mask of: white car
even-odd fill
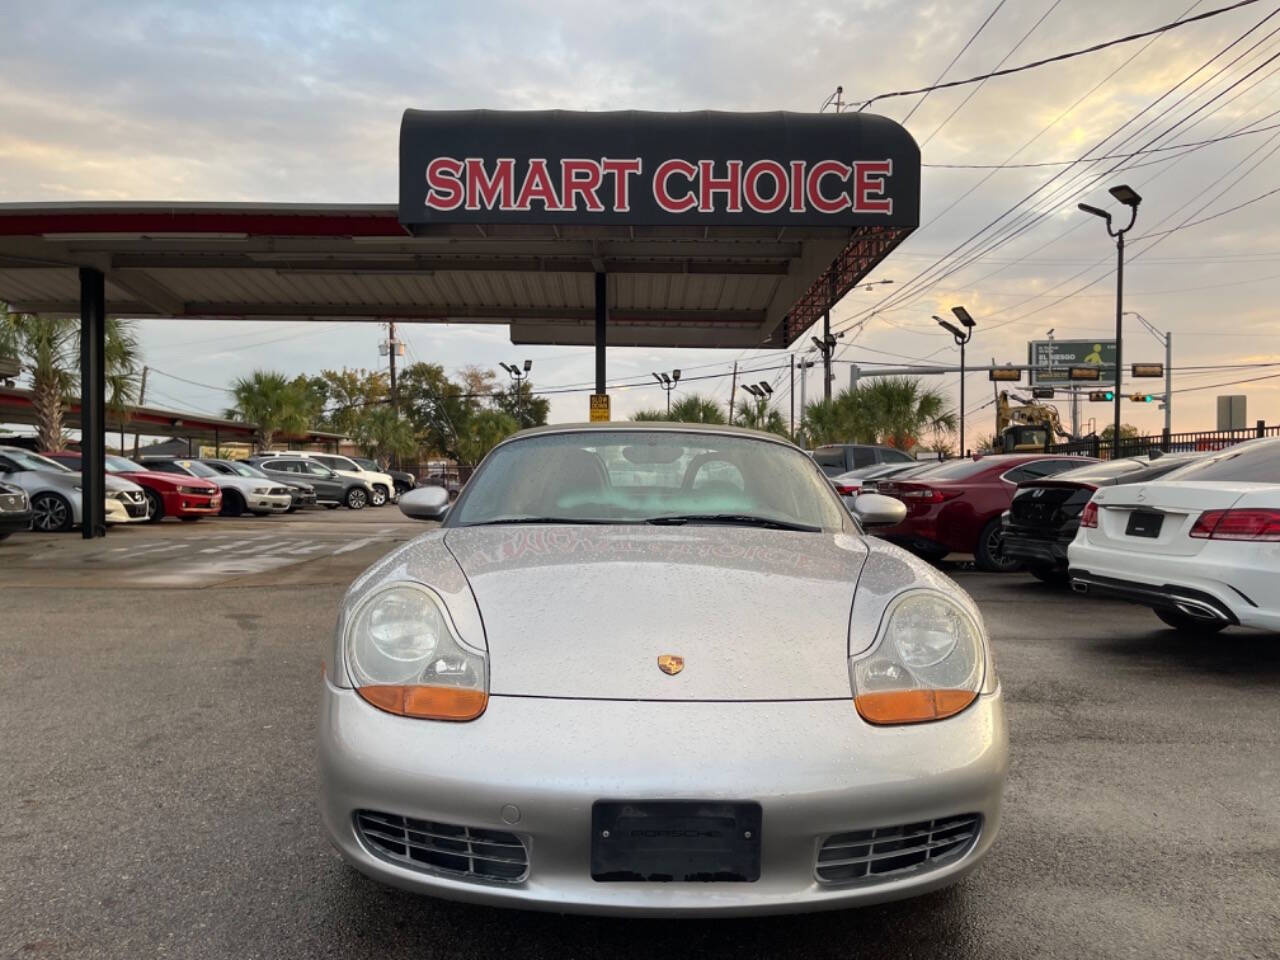
[[[398,496],[393,478],[388,474],[382,472],[368,470],[352,459],[343,455],[322,453],[307,451],[268,451],[271,455],[301,457],[311,459],[328,467],[339,475],[363,480],[370,489],[370,505],[377,507],[396,500]]]
[[[48,458],[18,447],[0,446],[0,479],[23,489],[29,498],[33,529],[40,532],[66,532],[82,523],[81,479],[79,474]],[[107,474],[105,478],[105,522],[110,525],[144,522],[148,519],[147,503],[144,491],[139,485],[125,478]]]
[[[1198,460],[1153,482],[1100,488],[1081,514],[1080,528],[1068,551],[1071,582],[1078,591],[1112,596],[1150,606],[1162,621],[1182,631],[1207,634],[1235,625],[1280,632],[1280,461],[1280,437],[1244,442]]]

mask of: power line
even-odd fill
[[[1118,45],[1157,35],[1182,26],[1214,17],[1258,2],[1258,0],[1240,0],[1234,4],[1168,23],[1156,28],[1103,42],[1078,50],[1046,58],[1016,67],[993,71],[967,79],[933,84],[923,88],[879,94],[863,101],[858,108],[859,113],[872,104],[884,99],[930,93],[935,90],[952,88],[982,82],[988,79],[1010,75],[1100,51]]]
[[[935,85],[922,91],[924,95],[913,106],[901,122],[904,126],[911,117],[924,102],[933,89],[938,89],[937,85],[983,31],[1008,0],[999,0],[995,7],[965,43],[939,75]]]
[[[1073,160],[1047,161],[1015,164],[921,164],[922,167],[938,169],[1022,169],[1072,165],[1081,162],[1093,162],[1111,159],[1120,159],[1138,155],[1172,151],[1215,144],[1237,138],[1280,128],[1280,124],[1274,124],[1249,130],[1245,130],[1207,139],[1157,147],[1136,151],[1132,154],[1110,154],[1092,158],[1087,157]]]

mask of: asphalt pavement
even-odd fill
[[[728,921],[641,921],[557,916],[457,905],[384,888],[344,867],[321,834],[315,806],[314,726],[323,654],[341,593],[360,568],[422,528],[387,509],[131,528],[95,542],[20,534],[0,545],[0,957],[432,958],[829,957],[975,957],[1280,957],[1280,637],[1230,631],[1209,640],[1183,639],[1142,609],[1080,598],[1024,577],[953,572],[984,610],[1008,701],[1013,755],[1002,833],[986,863],[957,887],[910,901],[838,913]]]

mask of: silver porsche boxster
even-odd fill
[[[955,882],[983,858],[997,833],[1007,762],[1007,735],[1001,696],[982,617],[967,594],[937,570],[863,531],[902,518],[900,502],[866,494],[845,504],[812,460],[785,439],[732,427],[637,423],[542,427],[510,438],[491,451],[451,508],[443,488],[419,487],[401,498],[404,513],[443,524],[383,558],[356,580],[344,599],[327,663],[319,737],[322,821],[340,853],[355,868],[388,884],[457,900],[569,912],[647,915],[753,914],[838,908],[911,896]]]

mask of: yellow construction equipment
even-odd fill
[[[1044,451],[1056,436],[1066,440],[1076,439],[1062,426],[1056,406],[1035,402],[1014,393],[1013,398],[1019,405],[1011,405],[1009,391],[1000,391],[996,403],[996,445],[999,452]]]

